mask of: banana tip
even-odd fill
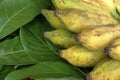
[[[46,9],[42,9],[41,12],[43,14],[45,10]]]
[[[46,37],[46,32],[44,32],[43,35],[43,37]]]
[[[92,76],[89,74],[87,74],[86,79],[88,80],[92,80]]]
[[[55,10],[54,13],[55,16],[59,15],[59,10]]]
[[[107,54],[108,55],[110,51],[111,50],[107,47],[105,47],[104,50],[105,54]]]
[[[59,51],[58,54],[60,57],[62,55],[62,51]]]
[[[80,40],[80,36],[78,35],[76,35],[75,38],[76,41],[79,41]]]

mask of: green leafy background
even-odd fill
[[[0,80],[22,80],[28,77],[34,78],[36,80],[86,80],[85,76],[91,69],[80,68],[73,66],[66,61],[60,57],[59,58],[58,52],[60,49],[60,48],[51,43],[51,42],[43,37],[43,33],[46,31],[48,31],[53,30],[53,29],[43,16],[40,13],[41,9],[46,8],[50,9],[53,8],[54,8],[51,2],[51,0],[0,0]]]

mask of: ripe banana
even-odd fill
[[[50,40],[55,44],[63,48],[67,48],[71,46],[79,44],[74,38],[75,36],[75,34],[68,31],[69,30],[61,29],[55,29],[57,30],[46,32],[45,31],[44,36]]]
[[[117,19],[119,22],[120,18],[120,13],[119,15],[120,9],[120,1],[118,0],[102,0],[107,6],[108,4],[108,9],[109,9],[113,17]]]
[[[120,80],[120,62],[116,60],[112,59],[108,59],[108,60],[103,61],[96,65],[92,71],[87,75],[87,80]]]
[[[52,26],[53,27],[57,29],[63,29],[65,26],[58,18],[56,15],[55,17],[54,10],[49,10],[43,9],[41,12],[43,16],[44,14],[44,16],[47,20]]]
[[[115,5],[118,10],[119,14],[120,12],[120,1],[118,0],[114,0]]]
[[[120,38],[116,38],[118,39],[113,40],[108,47],[105,48],[105,52],[111,57],[114,59],[119,60],[120,60]]]
[[[75,66],[82,67],[93,67],[94,66],[103,59],[105,59],[107,56],[103,53],[105,52],[101,50],[97,51],[93,51],[89,50],[86,48],[82,46],[73,46],[65,50],[61,50],[59,54],[61,54],[59,55],[70,63]]]
[[[58,9],[66,9],[73,8],[83,10],[90,12],[96,13],[104,15],[110,15],[110,10],[108,9],[109,7],[110,6],[106,5],[107,4],[102,1],[102,0],[52,0],[53,3],[57,10]]]
[[[118,24],[114,25],[108,25],[96,27],[92,27],[84,30],[79,34],[75,36],[77,37],[75,37],[78,42],[79,42],[86,47],[91,50],[96,50],[101,48],[105,48],[111,41],[120,36],[120,25]]]
[[[119,21],[120,21],[120,1],[118,0],[114,0],[116,8],[116,11],[118,15],[116,16]]]
[[[70,31],[77,33],[79,33],[84,29],[92,26],[105,25],[110,24],[114,24],[119,23],[111,17],[102,15],[89,12],[84,11],[77,9],[66,9],[64,10],[60,10],[57,15],[60,20],[66,25],[65,28]]]

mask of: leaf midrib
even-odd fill
[[[72,75],[72,74],[64,72],[41,72],[43,73],[39,73],[39,75],[48,74],[61,74],[64,75],[62,74],[67,75]],[[36,74],[34,73],[30,75],[37,75],[37,72]]]
[[[7,20],[3,25],[2,27],[1,25],[0,32],[1,33],[4,28],[13,18],[17,16],[17,14],[21,13],[23,11],[31,6],[37,2],[39,1],[37,1],[35,2],[30,4],[25,7],[22,8],[12,16],[8,19]]]
[[[24,50],[16,50],[18,51],[14,51],[5,53],[1,53],[0,56],[3,55],[12,54],[20,52],[24,52]]]

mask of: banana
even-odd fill
[[[57,30],[46,32],[45,31],[44,36],[50,40],[55,44],[63,48],[67,48],[71,46],[79,44],[74,38],[75,36],[75,34],[68,31],[64,29],[55,29]]]
[[[92,27],[84,30],[79,34],[75,36],[77,37],[75,37],[78,42],[79,42],[87,48],[91,50],[103,49],[104,48],[108,45],[111,41],[120,36],[120,24],[115,24],[117,25],[107,25],[96,27]]]
[[[53,3],[56,9],[66,9],[73,8],[87,11],[100,14],[109,15],[110,15],[110,11],[109,8],[108,10],[109,6],[101,0],[52,0]]]
[[[52,10],[42,9],[41,13],[43,14],[41,15],[45,15],[44,16],[47,20],[52,26],[53,27],[57,29],[62,29],[66,26],[57,18],[59,17],[55,16],[54,10]]]
[[[114,0],[114,3],[116,7],[117,8],[119,13],[120,13],[120,1],[118,0]]]
[[[108,59],[108,60],[103,61],[96,65],[92,71],[87,75],[87,80],[120,80],[120,62],[116,60],[112,59]]]
[[[105,48],[105,53],[106,53],[111,57],[114,59],[119,60],[120,60],[120,38],[116,38],[118,39],[113,40],[108,47]]]
[[[104,55],[104,51],[102,50],[93,51],[89,50],[86,48],[82,46],[73,46],[65,50],[61,50],[59,53],[61,57],[68,61],[70,63],[75,66],[82,67],[93,67],[94,66],[103,59],[105,59],[107,57],[105,53]]]
[[[115,17],[117,17],[116,20],[117,18],[120,22],[120,1],[119,0],[115,0],[114,3],[115,1],[116,11],[118,15]]]
[[[89,12],[84,11],[77,9],[64,9],[66,10],[62,10],[58,11],[58,14],[57,15],[60,20],[66,25],[65,28],[70,31],[77,33],[80,33],[82,30],[91,26],[105,25],[110,24],[114,24],[119,23],[111,17],[97,14]]]
[[[108,4],[108,9],[109,9],[112,16],[119,21],[120,19],[120,13],[119,15],[120,9],[120,1],[118,0],[102,0],[107,6]]]

